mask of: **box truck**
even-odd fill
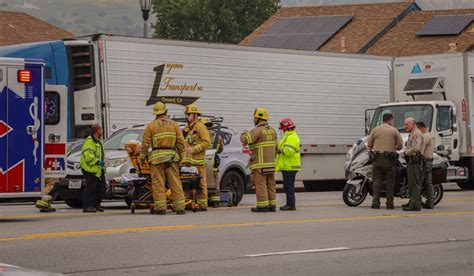
[[[213,44],[105,35],[101,34],[69,40],[11,46],[0,50],[0,54],[43,57],[47,62],[49,82],[67,87],[70,95],[69,110],[69,138],[84,136],[89,126],[94,123],[103,124],[106,137],[119,129],[152,121],[151,106],[158,101],[167,102],[170,114],[182,114],[185,105],[195,102],[205,114],[223,117],[225,125],[239,132],[253,127],[252,115],[256,107],[266,107],[270,114],[270,124],[277,129],[281,118],[290,117],[295,121],[302,142],[303,170],[296,176],[310,190],[317,181],[343,180],[345,155],[356,139],[364,134],[363,115],[365,110],[388,101],[391,84],[390,70],[393,58],[358,55],[261,48],[245,46]]]
[[[368,132],[376,126],[382,124],[382,115],[388,111],[394,115],[394,125],[400,132],[405,133],[403,122],[406,117],[413,117],[417,121],[424,122],[436,139],[436,148],[449,154],[450,166],[448,172],[448,180],[455,182],[463,189],[474,189],[474,164],[473,141],[474,131],[472,127],[474,120],[474,115],[472,111],[474,107],[473,87],[474,83],[474,53],[451,53],[444,54],[395,58],[393,69],[394,87],[391,94],[391,102],[377,107],[371,120],[371,112],[367,112]]]

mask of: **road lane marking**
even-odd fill
[[[260,257],[269,256],[280,255],[299,254],[312,253],[329,252],[345,250],[350,250],[350,248],[346,247],[336,247],[334,248],[314,249],[306,250],[290,251],[280,252],[276,252],[257,254],[245,255],[245,257]]]
[[[121,214],[126,212],[124,212],[104,213],[76,213],[70,212],[72,213],[54,214],[45,214],[27,215],[7,216],[0,216],[0,223],[2,219],[3,220],[7,220],[26,219],[40,218],[57,217],[63,217],[80,216],[84,216],[105,215]]]
[[[400,218],[427,217],[441,216],[458,215],[474,215],[474,211],[460,211],[456,212],[440,212],[409,214],[387,214],[376,216],[347,217],[335,218],[304,219],[298,220],[272,221],[248,222],[238,223],[220,224],[198,225],[200,224],[180,225],[157,226],[134,228],[105,229],[65,232],[29,234],[13,237],[8,237],[0,238],[0,242],[5,241],[15,241],[24,240],[43,239],[63,237],[76,237],[83,236],[106,235],[115,234],[136,233],[164,231],[183,230],[210,229],[217,228],[246,227],[255,226],[278,225],[310,223],[331,222],[356,221],[371,220],[380,220]]]
[[[129,210],[120,211],[116,211],[113,209],[105,209],[109,212],[101,213],[84,213],[74,212],[58,214],[40,214],[28,215],[6,216],[0,216],[0,223],[2,219],[3,220],[30,219],[38,218],[61,217],[79,216],[112,215],[117,215],[130,214]],[[344,206],[346,205],[342,202],[338,203],[314,204],[298,205],[298,208],[324,207],[335,206],[341,205]],[[246,209],[253,206],[252,204],[247,204],[234,207],[221,208],[213,209],[212,212],[217,211],[229,211],[237,209]],[[474,201],[474,198],[464,198],[456,199],[447,199],[442,201],[455,202],[470,201]],[[401,203],[404,201],[398,200],[400,201],[395,201],[395,203]],[[361,207],[367,206],[369,205],[361,205]],[[145,214],[146,210],[147,209],[143,209]]]

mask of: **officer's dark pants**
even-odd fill
[[[282,171],[283,181],[284,190],[286,194],[286,205],[291,207],[295,207],[295,179],[297,172],[298,171]]]
[[[372,171],[373,177],[373,198],[372,205],[380,206],[380,200],[381,188],[383,180],[385,179],[386,185],[386,205],[393,205],[394,197],[395,172],[394,159],[385,157],[384,158],[383,154],[378,154],[375,159],[373,163]]]
[[[102,201],[105,196],[106,190],[105,175],[103,174],[101,178],[96,177],[95,174],[90,173],[83,171],[84,176],[86,181],[83,198],[83,209],[90,208],[95,208],[99,207]]]
[[[426,205],[431,206],[433,205],[433,200],[434,194],[432,182],[432,171],[433,161],[434,160],[430,159],[431,160],[425,159],[423,163],[421,181],[424,192],[425,193],[427,198]]]
[[[413,162],[407,161],[407,171],[408,185],[410,196],[410,207],[414,207],[418,208],[419,206],[421,209],[421,166],[420,162]]]

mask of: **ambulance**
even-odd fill
[[[65,176],[66,130],[66,108],[67,96],[64,88],[57,86],[44,86],[44,61],[37,59],[7,58],[0,57],[0,199],[31,197],[40,197],[43,189],[46,178],[60,178]]]

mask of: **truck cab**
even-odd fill
[[[411,102],[399,102],[383,104],[376,109],[372,118],[367,118],[368,123],[367,133],[377,126],[383,123],[382,118],[384,114],[391,113],[394,117],[394,127],[398,129],[401,134],[406,133],[404,126],[404,120],[409,117],[413,118],[418,122],[424,122],[427,127],[436,140],[436,144],[439,149],[449,152],[451,158],[459,159],[459,134],[456,116],[456,108],[453,102],[445,101],[415,101]]]

